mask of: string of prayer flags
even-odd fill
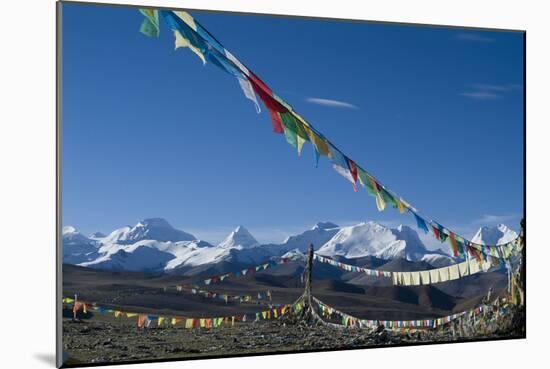
[[[225,273],[221,275],[215,275],[203,280],[202,282],[207,285],[214,284],[221,282],[228,277],[232,276],[237,277],[245,276],[251,274],[268,269],[268,268],[287,263],[291,261],[300,259],[302,257],[299,255],[295,255],[291,257],[286,257],[275,260],[271,260],[265,263],[255,266],[251,266],[247,268],[237,272],[233,273]]]
[[[318,261],[322,263],[330,264],[331,265],[347,271],[354,272],[364,273],[370,276],[377,277],[382,277],[391,278],[391,272],[372,269],[346,264],[318,254],[314,253],[313,259]]]
[[[177,285],[175,287],[177,291],[185,291],[195,295],[199,295],[205,298],[219,299],[226,302],[237,302],[241,303],[246,302],[252,302],[255,300],[270,300],[271,302],[272,294],[270,290],[269,290],[253,294],[239,295],[233,295],[225,293],[219,293],[205,290],[195,287],[188,287],[184,285]],[[165,288],[174,287],[172,286],[168,286]]]
[[[501,262],[495,258],[491,258],[486,261],[476,258],[470,259],[460,263],[429,270],[409,272],[402,272],[396,271],[392,272],[365,268],[340,262],[335,260],[315,253],[313,257],[317,261],[331,265],[350,272],[357,272],[364,273],[370,276],[391,278],[394,285],[406,286],[425,285],[440,283],[461,278],[481,272],[488,272],[494,266],[498,265]]]
[[[316,306],[321,315],[328,319],[334,319],[336,315],[340,320],[340,324],[347,327],[360,328],[376,329],[381,325],[390,330],[409,329],[433,329],[447,324],[457,319],[464,317],[470,317],[482,314],[486,309],[486,305],[482,305],[470,310],[452,314],[444,317],[415,320],[401,320],[397,321],[385,320],[377,320],[361,319],[347,314],[325,304],[318,299],[313,297]]]
[[[232,326],[237,322],[246,322],[250,321],[247,315],[248,314],[216,317],[203,317],[199,318],[195,317],[170,316],[160,316],[153,314],[130,312],[108,308],[95,303],[89,303],[68,298],[63,298],[62,302],[68,304],[73,302],[73,310],[78,311],[83,309],[86,314],[86,307],[90,310],[96,311],[102,314],[113,313],[115,318],[136,318],[136,324],[138,328],[151,328],[155,322],[157,327],[165,325],[178,326],[181,322],[186,329],[197,328],[206,328],[204,329],[218,328],[224,326]],[[282,305],[274,306],[270,305],[270,309],[255,314],[257,321],[261,315],[264,319],[273,319],[281,317],[293,309],[293,305]]]
[[[402,272],[391,272],[392,276],[392,280],[394,285],[404,286],[427,285],[444,282],[461,278],[478,273],[481,271],[487,272],[492,265],[485,263],[481,264],[475,259],[471,259],[460,263],[424,271]]]
[[[310,141],[313,147],[315,166],[317,166],[320,155],[329,157],[335,170],[351,182],[355,191],[357,178],[366,189],[369,194],[375,197],[377,209],[383,211],[388,203],[404,215],[406,208],[414,215],[418,227],[428,233],[432,233],[440,242],[445,242],[451,233],[455,236],[450,245],[459,256],[464,255],[461,251],[462,244],[478,250],[481,254],[496,257],[503,262],[510,257],[509,246],[517,242],[521,236],[505,244],[497,245],[485,245],[472,243],[434,221],[426,219],[418,214],[417,210],[404,201],[401,197],[397,196],[370,175],[353,160],[340,151],[323,135],[296,113],[290,105],[276,94],[264,82],[233,55],[187,12],[162,10],[142,9],[141,13],[146,17],[140,30],[148,36],[159,36],[158,13],[173,31],[176,39],[176,48],[187,47],[197,55],[204,64],[207,60],[237,78],[246,98],[254,102],[257,111],[261,112],[256,97],[257,93],[270,115],[274,133],[285,134],[286,141],[300,152],[305,141]]]

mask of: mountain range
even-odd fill
[[[304,232],[289,237],[280,244],[260,244],[244,226],[238,226],[218,246],[199,239],[193,235],[173,227],[163,218],[151,218],[142,220],[133,226],[126,226],[115,230],[107,235],[97,232],[87,237],[71,226],[64,226],[63,231],[63,263],[98,269],[174,273],[191,275],[209,272],[237,270],[245,266],[262,263],[272,258],[291,255],[305,252],[311,242],[318,254],[338,259],[357,261],[367,258],[372,261],[379,260],[376,265],[393,260],[402,260],[437,267],[448,265],[454,262],[454,258],[441,249],[429,251],[422,242],[415,230],[402,224],[396,228],[390,228],[375,222],[365,222],[350,226],[341,227],[331,222],[320,222]],[[474,237],[472,241],[482,243],[500,243],[512,239],[518,235],[503,224],[493,227],[482,227]]]

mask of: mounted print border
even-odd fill
[[[57,366],[68,367],[152,362],[525,338],[526,245],[525,194],[525,31],[351,20],[60,1],[57,12]],[[438,186],[440,176],[451,176],[461,185],[453,187]],[[371,220],[319,221],[326,218]],[[504,160],[506,173],[496,180]],[[286,142],[294,152],[291,156],[281,143]],[[439,223],[428,215],[443,214]],[[480,75],[493,80],[475,81]]]

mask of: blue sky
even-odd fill
[[[63,223],[74,225],[85,233],[106,232],[148,217],[163,217],[176,226],[211,242],[218,242],[235,226],[243,224],[262,242],[279,241],[320,221],[328,220],[344,225],[372,219],[388,225],[412,224],[411,216],[400,216],[393,208],[380,213],[364,190],[354,193],[349,182],[334,172],[326,158],[314,169],[311,148],[307,143],[300,158],[281,135],[273,134],[267,111],[256,114],[253,104],[243,96],[236,80],[213,65],[204,65],[187,49],[174,50],[174,38],[163,23],[159,40],[146,37],[138,31],[143,16],[134,8],[65,4],[63,11]],[[196,19],[305,118],[336,144],[341,150],[423,213],[469,238],[482,225],[504,223],[517,230],[523,207],[523,35],[519,33],[261,16],[192,12]]]

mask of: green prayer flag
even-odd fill
[[[361,183],[365,188],[369,195],[374,196],[378,195],[377,194],[376,190],[372,185],[372,181],[370,180],[370,176],[361,168],[357,165],[357,174]]]
[[[158,13],[158,10],[148,9],[138,9],[145,17],[140,27],[140,32],[144,34],[149,37],[158,37],[160,32]]]
[[[399,207],[395,199],[386,189],[382,188],[381,191],[382,196],[384,200],[387,203],[389,203],[395,208]]]
[[[286,112],[282,113],[279,113],[284,128],[284,132],[287,142],[294,147],[297,147],[297,124],[295,119],[290,112]]]

